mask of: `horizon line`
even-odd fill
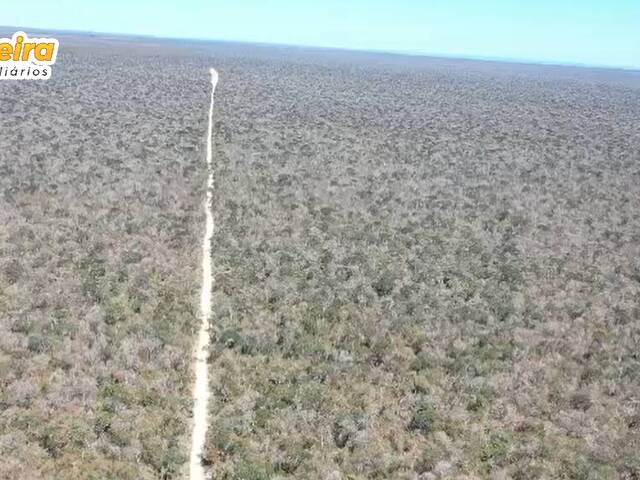
[[[540,66],[548,66],[593,69],[615,70],[633,73],[640,73],[640,65],[635,66],[631,65],[595,64],[565,61],[535,60],[523,58],[494,56],[488,55],[446,54],[422,50],[398,49],[358,48],[327,46],[307,44],[286,43],[251,40],[176,36],[123,32],[114,32],[56,28],[28,27],[20,27],[4,25],[0,25],[0,29],[22,30],[44,31],[85,35],[126,37],[146,39],[188,41],[215,43],[233,43],[264,46],[317,49],[350,52],[355,52],[429,58],[486,62]]]

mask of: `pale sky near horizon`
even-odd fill
[[[172,2],[147,0],[111,0],[107,2],[91,2],[72,0],[31,0],[27,2],[0,0],[0,23],[7,26],[30,27],[222,40],[231,40],[415,53],[450,56],[606,66],[640,69],[640,0],[539,0],[535,1],[511,0],[316,0],[185,0]]]

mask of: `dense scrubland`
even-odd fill
[[[640,478],[640,359],[638,355],[640,335],[640,76],[632,73],[420,59],[312,51],[222,62],[217,108],[214,264],[215,274],[211,423],[207,460],[215,479],[318,478],[322,479],[545,478]]]
[[[216,93],[212,340],[210,425],[204,461],[216,480],[309,479],[333,480],[471,478],[640,479],[640,137],[640,74],[628,72],[443,60],[279,47],[94,38],[84,46],[69,38],[49,83],[0,83],[0,427],[0,479],[181,479],[188,453],[192,348],[195,340],[205,178],[204,148],[211,65],[222,77]]]
[[[142,479],[177,478],[188,455],[191,375],[190,366],[194,334],[199,324],[197,308],[198,276],[205,174],[202,163],[206,123],[207,79],[189,59],[183,59],[143,46],[93,43],[89,49],[65,40],[51,80],[46,83],[5,81],[0,86],[0,293],[0,478],[13,480],[68,479]],[[163,70],[167,62],[183,66],[184,70]]]

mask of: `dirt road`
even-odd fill
[[[206,224],[205,233],[202,246],[202,285],[200,303],[201,324],[196,345],[194,362],[195,380],[193,392],[193,427],[189,479],[194,480],[205,480],[205,473],[201,461],[201,457],[205,441],[208,419],[207,413],[209,394],[207,357],[210,340],[209,325],[211,306],[212,276],[211,243],[214,227],[213,217],[211,211],[213,180],[212,153],[212,133],[214,98],[214,94],[218,79],[218,72],[214,69],[210,69],[211,79],[211,95],[208,124],[206,157],[208,174],[206,198],[205,202]]]

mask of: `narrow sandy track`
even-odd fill
[[[209,330],[210,322],[212,287],[212,274],[211,243],[214,227],[213,217],[211,211],[213,180],[212,151],[212,141],[214,94],[218,79],[218,72],[214,69],[210,69],[211,79],[211,94],[208,124],[206,159],[208,172],[207,189],[205,204],[206,222],[205,233],[202,246],[202,285],[200,301],[200,307],[201,323],[196,346],[194,359],[195,381],[193,392],[193,425],[189,480],[205,480],[205,472],[201,461],[206,435],[208,419],[207,415],[209,394],[208,375],[208,352],[210,340]]]

